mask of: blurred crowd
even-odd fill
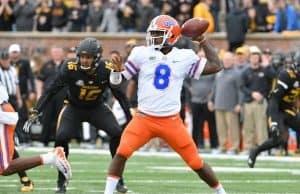
[[[218,51],[225,69],[215,75],[203,76],[198,80],[186,80],[182,92],[182,105],[181,116],[187,125],[200,152],[207,150],[215,154],[222,153],[247,155],[250,148],[263,142],[268,138],[267,119],[266,113],[268,97],[274,86],[279,71],[283,68],[291,66],[294,62],[294,54],[300,50],[295,47],[288,51],[284,51],[267,48],[262,49],[254,45],[242,45],[233,51],[223,50]],[[49,146],[49,142],[53,141],[55,136],[57,119],[64,102],[65,92],[56,95],[47,106],[41,116],[40,123],[32,126],[29,134],[23,132],[22,127],[28,116],[28,111],[35,103],[54,78],[63,62],[67,58],[76,57],[76,49],[53,46],[43,53],[38,52],[29,56],[21,53],[25,45],[13,44],[0,53],[0,81],[5,84],[9,95],[9,101],[19,113],[20,117],[16,131],[16,141],[23,145],[31,144],[32,140],[37,140],[41,146]],[[83,146],[96,147],[96,141],[108,142],[107,136],[103,133],[97,134],[96,130],[87,123],[82,123],[82,129],[74,130],[74,139]],[[126,118],[120,107],[108,91],[105,96],[107,104],[111,107],[120,125],[126,124]],[[124,90],[131,103],[132,109],[137,107],[136,85],[137,80],[133,79],[125,85]],[[121,55],[125,60],[132,48],[138,45],[136,39],[130,39],[125,44],[122,50],[115,50],[109,51],[111,57],[115,55]],[[204,56],[203,50],[188,39],[181,37],[176,46],[180,48],[192,48],[200,56]],[[143,149],[153,149],[158,150],[167,149],[161,140],[155,139]],[[209,136],[209,142],[206,142],[204,122],[208,124]],[[298,108],[300,102],[294,106]],[[299,134],[298,135],[298,144],[300,143]]]
[[[214,32],[227,31],[233,48],[240,43],[244,38],[244,34],[248,32],[274,32],[295,31],[300,30],[300,5],[299,0],[197,0],[0,0],[0,31],[37,31],[70,32],[146,32],[147,24],[156,16],[162,14],[170,15],[175,18],[182,24],[187,20],[194,17],[200,17],[208,19],[210,23],[207,33]]]

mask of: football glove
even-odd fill
[[[280,136],[280,130],[276,124],[275,124],[271,126],[271,136],[275,138],[281,137]]]
[[[40,114],[37,109],[31,108],[33,109],[30,109],[29,113],[29,117],[27,121],[25,123],[23,127],[23,131],[26,133],[30,133],[29,132],[31,125],[37,121],[38,121]]]

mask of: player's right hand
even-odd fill
[[[112,56],[112,57],[111,61],[112,59],[113,68],[115,72],[120,72],[124,70],[124,67],[122,61],[122,57],[120,56]]]
[[[38,111],[39,110],[37,110],[33,108],[31,109],[30,109],[29,113],[29,117],[27,121],[25,123],[23,127],[23,131],[27,133],[29,132],[31,126],[34,122],[38,121],[39,115],[40,115]]]

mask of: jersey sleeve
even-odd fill
[[[279,123],[280,116],[279,107],[279,103],[282,99],[286,93],[293,81],[294,80],[290,77],[288,72],[286,71],[282,71],[279,75],[275,89],[272,91],[269,102],[269,105],[270,125]]]
[[[124,77],[128,80],[132,78],[133,76],[137,74],[140,68],[139,66],[140,64],[141,57],[143,57],[142,53],[143,53],[142,47],[134,47],[131,52],[131,53],[128,58],[124,65],[125,69],[122,73]]]
[[[188,63],[189,67],[187,72],[188,77],[193,78],[198,80],[200,77],[201,73],[202,73],[207,62],[207,59],[204,57],[200,57],[192,50],[190,49],[185,51],[186,53],[186,60]]]

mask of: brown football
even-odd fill
[[[201,18],[192,18],[188,20],[181,26],[181,34],[188,37],[196,37],[203,34],[207,29],[209,25],[209,24],[208,20]]]

